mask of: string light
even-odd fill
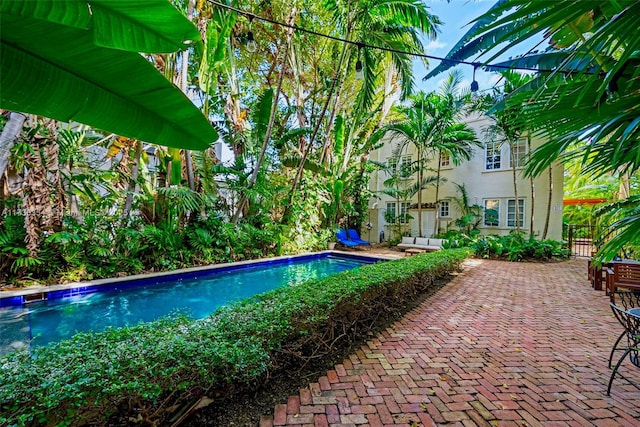
[[[205,0],[211,4],[240,14],[251,20],[255,18],[265,22],[293,29],[296,31],[313,35],[357,46],[361,48],[367,48],[411,56],[430,59],[464,65],[470,65],[476,68],[489,68],[509,70],[517,70],[526,71],[571,74],[581,72],[577,70],[547,69],[524,67],[517,67],[505,65],[473,62],[469,61],[453,59],[435,56],[417,52],[413,52],[395,49],[387,47],[373,45],[329,35],[272,19],[254,14],[214,0]],[[593,74],[593,72],[586,71],[582,71],[581,74]],[[249,33],[253,37],[251,30],[247,35],[249,39]]]
[[[362,80],[364,76],[363,73],[363,65],[360,56],[361,47],[362,46],[358,45],[358,57],[355,66],[355,77],[358,81]]]
[[[470,86],[470,90],[475,94],[479,89],[479,85],[477,81],[475,76],[477,67],[480,65],[478,64],[474,64],[473,69],[473,80]]]
[[[254,39],[254,35],[252,31],[252,26],[253,16],[249,16],[249,29],[247,33],[247,40],[246,47],[247,51],[253,53],[257,50],[257,46],[255,41]]]

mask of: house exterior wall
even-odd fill
[[[441,181],[438,197],[440,202],[448,202],[449,216],[439,218],[439,231],[434,230],[436,219],[434,206],[436,189],[433,185],[423,190],[423,206],[427,203],[427,208],[422,210],[423,224],[422,235],[428,237],[451,228],[456,229],[454,223],[461,215],[454,199],[459,198],[460,194],[455,184],[464,184],[467,191],[469,205],[477,204],[484,207],[498,206],[496,218],[490,216],[482,219],[478,228],[482,234],[506,235],[515,228],[515,204],[513,174],[511,167],[509,146],[505,142],[498,150],[500,167],[491,170],[491,166],[497,166],[497,157],[487,163],[487,154],[484,147],[474,147],[472,159],[457,166],[452,165],[441,167]],[[409,199],[414,206],[409,212],[413,218],[399,230],[385,221],[385,211],[387,203],[397,201],[392,197],[381,192],[385,189],[384,182],[389,176],[386,171],[377,171],[371,176],[370,189],[378,196],[369,200],[369,216],[372,227],[370,233],[372,241],[381,242],[381,231],[386,241],[392,238],[400,231],[404,234],[419,236],[418,223],[417,194]],[[522,176],[522,168],[516,168],[516,174],[519,200],[524,204],[524,221],[520,229],[528,233],[533,216],[533,232],[538,238],[542,236],[549,203],[549,177],[547,173],[533,179],[533,198],[530,179]],[[563,168],[559,163],[552,167],[552,188],[547,238],[558,240],[562,239]],[[484,143],[491,142],[485,130],[491,123],[491,119],[483,115],[473,115],[466,118],[467,124],[474,129],[479,140]],[[371,160],[385,163],[393,156],[393,152],[398,143],[398,138],[386,137],[383,147],[371,153]],[[436,176],[437,165],[435,155],[429,166],[433,171],[426,172],[425,176]],[[415,148],[409,144],[403,155],[412,155],[412,161],[416,160]],[[407,180],[407,187],[415,182],[415,175]],[[531,142],[533,149],[542,142],[534,140]],[[533,203],[533,215],[531,209]]]

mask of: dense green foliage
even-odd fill
[[[325,248],[335,226],[362,229],[369,200],[369,153],[377,147],[372,135],[383,123],[398,89],[406,96],[413,90],[412,56],[394,50],[421,51],[425,40],[435,38],[440,22],[423,2],[412,0],[374,0],[355,4],[326,0],[294,4],[285,1],[229,3],[247,15],[204,1],[190,2],[176,0],[163,8],[178,9],[187,19],[179,18],[199,40],[183,51],[147,49],[135,58],[167,85],[177,84],[214,124],[222,147],[196,144],[202,135],[184,115],[154,121],[153,130],[162,130],[172,123],[188,127],[165,145],[205,149],[198,152],[155,146],[151,137],[128,138],[113,134],[127,125],[135,113],[95,130],[32,116],[18,126],[14,114],[7,114],[12,131],[0,144],[0,285],[78,280],[122,274]],[[287,22],[334,36],[393,48],[394,52],[365,48],[271,24],[269,20]],[[143,39],[97,27],[98,32],[126,45],[155,40],[156,31]],[[116,23],[132,15],[132,26],[148,16],[132,9],[117,18]],[[106,83],[127,84],[126,76],[103,72]],[[364,80],[357,80],[354,73],[357,60],[362,60]],[[246,48],[249,31],[254,34],[257,50]],[[113,111],[93,112],[101,117],[117,117]],[[110,2],[107,10],[93,16],[96,20],[112,9]],[[29,10],[48,4],[34,1]],[[75,95],[87,98],[87,92],[79,89]]]
[[[563,242],[548,239],[544,240],[537,240],[532,236],[526,239],[523,233],[513,232],[506,236],[484,235],[469,241],[469,245],[475,252],[476,256],[484,258],[505,258],[511,261],[539,260],[566,259],[570,254],[570,250],[566,248]]]
[[[535,175],[542,173],[556,161],[576,160],[589,179],[610,174],[624,184],[640,172],[638,141],[640,134],[638,59],[640,39],[633,34],[640,15],[640,3],[634,0],[621,0],[609,2],[571,1],[500,0],[481,16],[446,56],[452,61],[443,61],[426,76],[431,77],[455,65],[455,61],[473,58],[480,66],[493,61],[506,50],[519,48],[522,53],[498,64],[484,66],[489,71],[501,71],[506,68],[538,70],[531,81],[516,87],[493,108],[494,112],[521,109],[522,114],[509,118],[512,126],[522,124],[547,142],[533,151],[526,168],[527,173]],[[598,258],[608,260],[640,242],[640,217],[639,198],[627,191],[620,194],[621,201],[608,204],[600,213],[607,212],[607,222],[603,223]],[[536,50],[531,50],[524,43],[536,41]]]
[[[196,322],[182,316],[96,334],[78,334],[71,339],[51,346],[34,348],[32,353],[16,352],[0,359],[3,375],[0,385],[0,424],[32,425],[37,424],[56,425],[77,424],[103,425],[115,417],[130,416],[149,423],[164,423],[178,406],[201,396],[223,392],[231,387],[247,387],[263,384],[281,368],[332,351],[335,342],[364,337],[375,319],[400,309],[439,279],[456,270],[469,252],[466,248],[420,255],[404,259],[369,265],[292,287],[272,291],[218,311],[208,318]]]
[[[287,231],[274,225],[264,224],[257,226],[247,223],[232,224],[217,217],[211,217],[176,227],[165,221],[156,224],[132,223],[127,228],[113,227],[118,218],[110,216],[84,216],[82,225],[72,218],[66,217],[63,230],[45,234],[38,258],[30,258],[25,245],[24,217],[20,215],[7,215],[0,223],[0,278],[19,284],[56,281],[77,281],[143,273],[147,271],[163,271],[200,265],[229,262],[304,251],[326,249],[327,233],[310,231],[280,245],[278,238],[286,235]]]

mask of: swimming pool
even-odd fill
[[[92,285],[78,286],[41,293],[0,298],[0,354],[4,354],[33,340],[31,345],[44,345],[70,337],[78,331],[103,331],[109,326],[116,327],[151,321],[175,312],[185,313],[197,319],[206,317],[220,307],[283,286],[292,286],[311,279],[319,278],[381,260],[371,257],[326,252],[304,256],[287,257],[248,263],[238,263],[159,276],[137,278],[136,280],[120,280]]]

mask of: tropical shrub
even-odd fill
[[[37,257],[30,256],[25,244],[24,216],[11,214],[0,219],[0,281],[5,280],[11,283],[19,284],[28,277],[30,281],[51,282],[69,282],[135,274],[147,271],[160,271],[192,266],[259,258],[277,254],[279,230],[278,226],[243,223],[235,225],[213,216],[205,220],[197,220],[179,227],[169,218],[154,224],[145,224],[139,220],[131,220],[126,228],[118,227],[119,217],[115,215],[85,215],[82,224],[70,216],[65,217],[62,229],[54,232],[44,232]],[[312,243],[296,247],[297,251],[326,248],[326,234],[311,233]],[[321,246],[318,241],[319,237],[323,242]]]
[[[543,260],[547,260],[567,258],[570,254],[570,250],[566,248],[563,242],[548,239],[544,240],[536,240],[534,236],[524,237],[524,233],[520,232],[513,232],[506,236],[486,235],[480,236],[470,242],[470,247],[474,250],[476,257],[487,258],[505,258],[511,261],[521,261],[529,259]]]
[[[166,424],[180,407],[201,397],[262,384],[288,366],[334,351],[334,343],[366,337],[375,318],[400,310],[440,279],[457,270],[469,251],[459,249],[432,253],[366,266],[302,284],[272,291],[219,310],[208,318],[196,321],[180,316],[124,328],[114,328],[102,333],[83,333],[49,347],[35,347],[31,353],[19,350],[0,359],[4,379],[0,384],[0,425],[105,425],[122,421],[153,425]]]
[[[439,234],[436,237],[444,239],[442,244],[443,248],[448,249],[466,247],[470,246],[471,241],[472,243],[473,237],[471,236],[477,236],[478,233],[474,233],[470,235],[462,231],[450,229],[447,232]]]

